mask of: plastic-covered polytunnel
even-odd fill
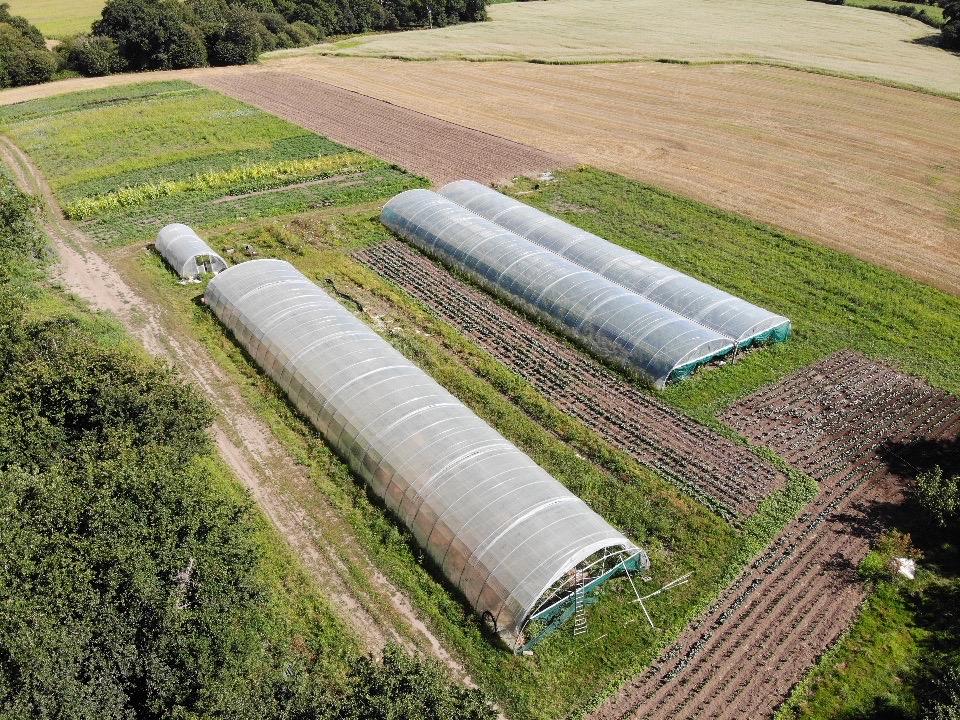
[[[381,221],[394,232],[429,254],[463,272],[493,292],[601,356],[661,388],[671,380],[685,378],[698,366],[729,353],[735,347],[729,338],[688,319],[499,226],[428,190],[409,190],[394,197],[382,208]]]
[[[219,273],[227,268],[227,264],[222,257],[213,251],[190,227],[177,223],[166,225],[160,230],[155,242],[155,247],[167,263],[183,278],[188,279],[197,277],[204,272]]]
[[[451,183],[440,189],[438,193],[466,209],[567,259],[639,294],[734,341],[740,347],[766,341],[781,342],[789,338],[791,327],[789,319],[775,314],[742,299],[578,228],[476,182],[464,180]]]
[[[580,576],[579,592],[625,569],[643,570],[649,566],[648,556],[539,466],[290,264],[279,260],[255,260],[236,265],[210,281],[205,295],[208,305],[240,343],[371,489],[410,531],[446,577],[515,650],[522,645],[522,630],[532,618],[543,624],[560,617],[560,609],[568,608],[572,578]]]

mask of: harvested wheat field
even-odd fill
[[[833,6],[802,0],[689,0],[667,3],[657,0],[553,0],[543,3],[509,3],[490,7],[491,22],[462,24],[439,29],[353,38],[319,50],[340,55],[411,59],[519,60],[546,62],[584,62],[669,59],[696,62],[756,62],[786,65],[916,86],[945,93],[960,93],[960,58],[930,45],[928,39],[938,31],[916,20],[853,7]]]
[[[769,67],[734,65],[694,67],[653,63],[553,66],[526,63],[408,62],[369,59],[301,57],[272,61],[270,67],[310,76],[405,107],[622,174],[801,235],[960,295],[960,102],[869,83]]]

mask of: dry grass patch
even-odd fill
[[[492,22],[452,26],[447,28],[349,39],[332,51],[344,55],[413,59],[516,60],[559,62],[674,59],[697,62],[725,61],[773,63],[918,86],[945,93],[960,93],[960,57],[915,41],[938,33],[916,20],[849,7],[830,6],[805,0],[686,0],[682,3],[653,0],[552,0],[544,3],[511,3],[490,7]]]

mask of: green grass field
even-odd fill
[[[315,207],[348,205],[387,198],[401,190],[425,184],[422,180],[369,156],[350,149],[225,96],[182,82],[164,82],[83,92],[0,109],[0,130],[29,153],[41,168],[68,214],[82,223],[85,231],[106,244],[118,244],[150,238],[164,225],[177,220],[202,228],[297,212]]]
[[[92,23],[99,18],[104,4],[104,0],[76,0],[66,3],[61,0],[8,0],[12,14],[25,17],[33,24],[48,38],[60,39],[83,32],[89,32]]]

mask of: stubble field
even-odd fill
[[[688,0],[669,4],[658,0],[553,0],[542,3],[511,3],[490,7],[491,22],[451,26],[447,28],[353,38],[320,50],[339,55],[403,59],[512,60],[565,63],[668,59],[692,62],[746,62],[776,64],[916,86],[944,93],[960,93],[960,59],[931,46],[928,39],[938,31],[918,21],[854,7],[831,6],[804,0]]]

